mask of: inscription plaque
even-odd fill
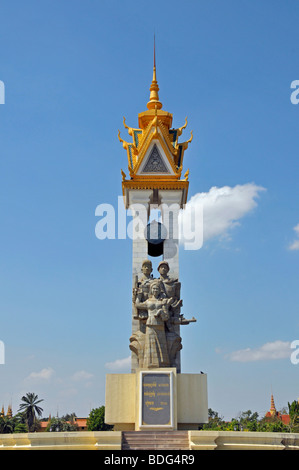
[[[172,373],[170,372],[161,373],[157,372],[142,372],[141,377],[141,420],[140,422],[141,426],[162,426],[169,427],[173,426],[173,410]]]

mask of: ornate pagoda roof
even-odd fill
[[[127,153],[129,177],[121,169],[123,193],[128,189],[184,189],[185,200],[187,197],[189,169],[184,175],[183,179],[181,179],[183,165],[184,153],[193,137],[192,131],[190,138],[183,142],[179,142],[179,138],[182,134],[187,125],[187,117],[183,126],[176,128],[172,128],[172,123],[173,115],[162,109],[162,104],[159,99],[159,88],[156,75],[155,45],[154,47],[154,55],[153,76],[150,88],[150,98],[147,104],[147,110],[138,114],[138,128],[128,126],[124,117],[123,123],[128,133],[132,138],[131,142],[124,141],[120,135],[120,131],[118,131],[118,137]]]

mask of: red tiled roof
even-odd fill
[[[87,428],[87,418],[75,418],[75,423],[73,424],[78,424],[76,425],[80,428]],[[49,423],[49,420],[45,421],[41,421],[40,424],[41,430],[45,430],[47,427]]]
[[[75,418],[75,423],[80,427],[86,427],[87,425],[87,418]]]
[[[284,424],[288,425],[290,421],[290,417],[287,413],[286,415],[282,415],[280,416],[281,420]]]
[[[41,421],[40,423],[40,427],[43,429],[45,429],[47,426],[49,422],[50,421]]]
[[[288,425],[290,421],[290,416],[287,414],[280,414],[278,411],[275,415],[277,418],[281,420],[284,424]],[[273,415],[272,416],[271,412],[267,412],[265,416],[267,418],[271,418]]]

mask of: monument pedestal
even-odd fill
[[[106,379],[105,422],[114,426],[114,430],[120,431],[133,430],[170,430],[197,429],[199,424],[208,422],[207,374],[178,374],[175,368],[160,368],[158,369],[138,369],[135,373],[127,374],[107,374]]]

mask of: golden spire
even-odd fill
[[[276,413],[276,408],[275,406],[273,394],[271,394],[271,404],[270,411],[271,415],[276,415],[277,411]]]
[[[8,418],[12,418],[12,409],[11,405],[8,405],[7,416]]]
[[[153,77],[152,82],[150,88],[150,100],[147,104],[147,108],[150,110],[151,109],[161,109],[163,104],[159,101],[159,97],[158,93],[159,89],[156,77],[156,66],[155,45],[155,34],[154,36],[154,54],[153,73]]]

